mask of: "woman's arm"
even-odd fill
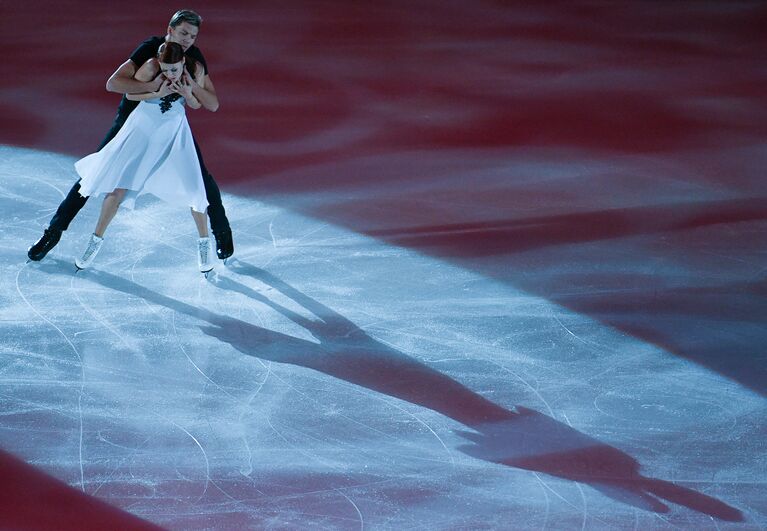
[[[192,85],[187,71],[186,70],[182,76],[174,86],[173,84],[174,89],[185,98],[186,105],[194,109],[199,109],[202,105],[192,92]]]
[[[153,58],[144,63],[135,73],[133,77],[137,82],[145,84],[151,81],[157,81],[159,77],[159,86],[156,90],[145,92],[125,94],[126,98],[133,101],[139,101],[161,97],[169,94],[173,92],[173,85],[167,80],[163,80],[160,75],[160,68],[157,59]]]
[[[137,67],[131,60],[127,60],[111,75],[106,84],[106,90],[110,92],[114,92],[123,94],[149,92],[158,90],[161,84],[161,80],[154,78],[144,81],[136,80]]]
[[[219,104],[215,89],[209,76],[204,71],[203,65],[198,64],[194,78],[191,83],[192,92],[203,107],[212,112],[214,112],[218,109]]]
[[[173,89],[177,86],[173,84],[168,80],[165,80],[157,91],[137,94],[125,94],[126,99],[133,101],[141,101],[151,99],[160,98],[177,91]]]

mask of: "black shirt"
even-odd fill
[[[134,50],[129,58],[138,68],[151,58],[156,57],[160,46],[165,42],[164,37],[159,37],[155,36],[148,39],[143,42]],[[208,75],[208,68],[205,60],[201,52],[197,47],[193,45],[185,52],[185,55],[201,64],[204,69],[204,73]]]
[[[136,66],[137,69],[150,59],[156,57],[160,46],[166,41],[164,37],[153,36],[147,39],[138,46],[132,53],[129,58]],[[124,94],[118,108],[118,115],[117,120],[124,121],[127,117],[138,105],[138,101],[128,100]],[[193,45],[184,54],[194,60],[202,66],[205,75],[209,74],[207,64],[201,51],[197,47]]]

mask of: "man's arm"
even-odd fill
[[[136,65],[130,59],[126,61],[111,75],[106,84],[106,91],[124,94],[130,94],[154,92],[158,90],[162,84],[162,80],[160,76],[150,81],[140,81],[134,78],[137,71]]]

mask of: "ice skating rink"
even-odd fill
[[[100,201],[91,199],[47,259],[26,264],[26,254],[76,178],[72,162],[92,151],[110,125],[118,97],[103,91],[103,81],[140,40],[163,31],[176,6],[140,3],[128,13],[75,0],[54,14],[39,0],[8,8],[2,40],[9,53],[0,92],[0,529],[764,529],[767,525],[767,183],[767,106],[763,32],[767,11],[760,2],[552,2],[381,2],[367,6],[346,1],[191,5],[205,17],[198,44],[207,57],[223,107],[217,114],[189,111],[191,127],[222,190],[235,237],[236,256],[206,279],[196,269],[194,225],[190,214],[150,199],[118,213],[92,269],[76,273],[74,264],[96,222]]]

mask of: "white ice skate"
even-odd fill
[[[200,272],[207,275],[212,270],[214,266],[211,260],[210,243],[210,238],[208,237],[198,239],[198,264]]]
[[[91,265],[95,257],[98,253],[103,243],[104,239],[93,234],[90,237],[87,247],[81,258],[75,259],[75,264],[78,270],[86,269]]]

